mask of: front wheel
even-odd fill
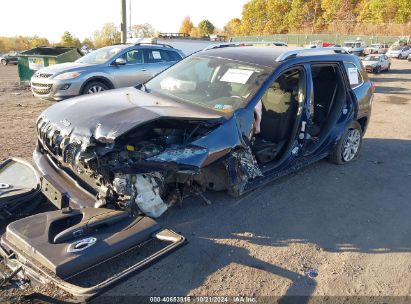
[[[82,92],[82,94],[92,94],[97,93],[108,90],[109,89],[104,83],[97,81],[92,81],[85,86]]]
[[[333,163],[341,165],[351,162],[357,158],[361,149],[362,143],[362,129],[360,124],[356,120],[350,124],[350,125],[345,131],[342,137],[338,143],[335,149],[329,156],[329,161]]]
[[[2,65],[5,66],[7,65],[7,61],[4,59],[2,59],[1,62]]]
[[[381,66],[378,66],[376,69],[376,74],[379,74],[381,71]]]

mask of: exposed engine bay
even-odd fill
[[[165,119],[150,122],[123,135],[113,141],[107,142],[93,138],[78,137],[65,133],[56,126],[43,119],[39,119],[38,124],[39,146],[41,153],[49,155],[56,164],[78,180],[82,187],[93,193],[96,197],[95,207],[119,208],[123,210],[127,210],[136,215],[143,213],[152,217],[157,217],[164,213],[169,207],[177,203],[181,203],[186,196],[199,195],[209,202],[202,194],[206,189],[219,190],[227,190],[229,186],[229,179],[227,175],[227,163],[221,162],[202,168],[177,163],[179,159],[196,158],[208,153],[207,149],[193,143],[218,127],[218,121],[178,120]],[[244,166],[248,166],[250,160],[243,162]],[[249,150],[249,156],[253,158]]]

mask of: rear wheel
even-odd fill
[[[85,86],[82,92],[82,94],[92,94],[108,90],[109,89],[104,83],[97,81],[92,81]]]
[[[338,143],[334,151],[330,154],[329,159],[332,163],[339,164],[339,165],[349,163],[357,158],[361,149],[362,143],[362,129],[360,124],[356,120],[350,124],[350,126],[345,130],[344,134]]]
[[[7,61],[4,59],[2,59],[1,62],[2,65],[6,66],[7,65]]]

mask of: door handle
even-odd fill
[[[146,69],[142,68],[141,71],[148,71]]]

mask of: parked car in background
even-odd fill
[[[39,98],[51,100],[60,100],[79,95],[95,93],[111,89],[137,85],[146,81],[176,62],[180,60],[185,56],[183,52],[168,45],[160,44],[154,44],[138,43],[134,44],[113,45],[96,50],[73,62],[53,65],[42,69],[36,72],[31,79],[31,88],[34,95]]]
[[[18,64],[18,52],[13,51],[3,55],[0,58],[0,62],[2,65],[13,64]]]
[[[331,47],[335,46],[335,44],[331,42],[326,42],[319,40],[315,41],[309,42],[311,43],[307,45],[306,48],[318,48],[327,47]]]
[[[365,42],[360,40],[355,40],[357,41],[345,41],[343,45],[343,48],[347,50],[348,52],[359,56],[363,54],[366,47],[366,43]]]
[[[367,72],[374,73],[379,73],[382,71],[387,71],[389,70],[391,65],[391,61],[389,57],[384,54],[380,54],[382,55],[369,55],[364,58],[362,62]]]
[[[389,47],[388,44],[376,43],[377,44],[372,44],[364,49],[364,54],[384,54],[388,51]]]
[[[411,53],[411,50],[410,46],[406,45],[404,46],[400,46],[396,45],[398,46],[394,46],[389,49],[386,54],[387,56],[393,58],[404,59],[408,57]]]

